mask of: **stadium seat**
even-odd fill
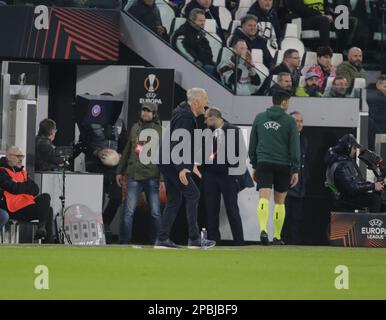
[[[278,75],[273,75],[271,80],[270,87],[274,86],[277,82],[278,80]]]
[[[284,51],[282,50],[278,50],[276,53],[275,62],[275,66],[276,66],[282,63],[284,55]]]
[[[329,96],[331,90],[332,84],[335,78],[336,77],[328,77],[326,84],[325,90],[324,92],[324,96]]]
[[[227,40],[227,46],[230,47],[231,45],[230,40],[231,42],[232,36],[237,27],[239,27],[241,24],[240,20],[233,20],[231,23],[229,30],[230,28],[230,35]]]
[[[172,24],[171,23],[170,33],[171,38],[173,34],[181,25],[182,25],[186,22],[186,18],[183,18],[178,17],[174,18]]]
[[[221,7],[225,8],[226,6],[225,0],[213,0],[212,5],[213,3],[213,6],[217,7]]]
[[[361,111],[366,112],[368,111],[367,96],[366,83],[366,79],[362,78],[357,78],[354,80],[354,84],[350,97],[356,98],[360,98],[361,100]]]
[[[342,63],[343,61],[343,54],[339,53],[334,53],[332,59],[332,64],[335,68],[336,67]]]
[[[206,37],[209,42],[212,51],[214,62],[216,62],[220,53],[222,46],[222,42],[221,38],[217,35],[217,25],[215,20],[213,19],[207,19],[206,18],[204,30],[208,33],[206,33]]]
[[[257,64],[263,64],[263,51],[260,49],[252,49],[251,55],[252,57],[252,62],[254,65]]]
[[[318,39],[320,38],[320,34],[318,30],[302,30],[302,19],[300,18],[296,18],[291,21],[292,23],[297,25],[298,27],[298,31],[299,39],[303,39],[307,40]],[[330,34],[330,38],[332,39],[337,39],[336,32],[331,31]]]
[[[300,39],[298,31],[298,27],[297,25],[292,23],[287,23],[286,26],[285,31],[284,38],[295,38]]]
[[[301,86],[305,86],[305,76],[301,76],[299,81],[299,85]]]
[[[231,23],[232,21],[232,15],[230,11],[227,8],[223,7],[219,7],[219,15],[221,26],[222,29],[228,31]]]
[[[237,20],[241,20],[247,13],[253,2],[254,1],[248,0],[240,0],[238,9],[237,10],[235,14],[235,19]]]
[[[173,20],[175,17],[175,12],[170,5],[169,6],[166,2],[162,1],[162,3],[157,3],[157,7],[159,8],[162,24],[166,29],[168,34],[170,34],[170,31]]]
[[[304,61],[302,70],[302,74],[305,75],[306,72],[312,67],[317,64],[317,56],[316,52],[308,51],[307,51],[304,56]]]
[[[217,59],[217,64],[221,63],[223,61],[227,61],[231,59],[235,54],[232,49],[226,47],[222,47],[219,53],[218,60]]]

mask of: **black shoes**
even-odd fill
[[[34,240],[39,240],[46,239],[47,237],[47,232],[45,227],[39,227],[37,231],[36,231],[34,236]]]
[[[285,245],[285,242],[283,240],[275,238],[273,238],[273,245]]]
[[[200,237],[199,239],[193,241],[189,239],[188,244],[188,249],[201,249],[199,248],[208,249],[214,247],[216,244],[216,242],[212,240],[204,240],[203,246],[202,246]]]
[[[172,240],[168,239],[163,241],[157,240],[154,246],[154,248],[159,249],[178,249],[182,247],[178,245],[173,242]]]
[[[269,246],[270,244],[267,232],[263,231],[261,231],[260,237],[261,245],[265,246]]]

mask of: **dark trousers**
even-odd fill
[[[320,46],[329,46],[330,42],[330,22],[328,18],[322,15],[318,15],[320,16],[315,16],[304,18],[302,18],[302,29],[305,30],[318,30],[320,34],[320,41],[318,42]]]
[[[190,240],[197,240],[200,236],[197,220],[197,212],[200,196],[199,190],[192,178],[190,174],[186,174],[190,183],[185,187],[180,181],[178,175],[174,174],[169,175],[163,172],[164,181],[166,189],[167,200],[161,222],[159,240],[162,241],[169,239],[171,230],[182,203],[184,197],[185,203],[189,237]]]
[[[362,207],[367,207],[371,213],[379,213],[384,211],[385,210],[385,206],[384,206],[381,194],[376,192],[372,192],[374,193],[366,193],[353,196],[343,196],[343,200],[356,204]]]
[[[103,222],[105,226],[110,226],[110,225],[114,219],[117,212],[122,202],[122,190],[117,184],[114,179],[114,181],[108,181],[108,182],[104,184],[104,191],[103,193],[108,195],[108,202],[103,213]]]
[[[286,212],[285,219],[283,227],[282,234],[283,241],[287,244],[293,245],[297,245],[302,243],[301,229],[303,220],[303,198],[299,198],[287,196],[285,203]]]
[[[53,220],[53,216],[52,209],[50,206],[50,201],[51,199],[49,194],[44,193],[36,197],[35,200],[36,203],[28,206],[14,213],[9,213],[10,219],[24,222],[28,222],[34,220],[39,220],[39,226],[45,226],[47,233],[47,242],[51,242],[52,240]]]
[[[221,238],[219,227],[219,218],[221,199],[221,195],[223,196],[225,207],[232,234],[235,245],[243,245],[244,241],[243,229],[238,204],[238,191],[235,176],[231,176],[224,174],[219,174],[206,172],[203,179],[204,185],[204,190],[208,227],[208,238],[217,242],[220,242]]]

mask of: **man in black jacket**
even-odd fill
[[[203,29],[205,25],[205,14],[203,10],[199,9],[193,9],[190,13],[189,20],[178,29],[175,32],[171,41],[174,48],[176,49],[189,60],[201,67],[211,74],[215,74],[215,69],[212,51],[209,42],[206,38]]]
[[[386,133],[386,75],[384,75],[379,77],[377,81],[375,90],[368,90],[367,96],[367,100],[369,108],[369,120],[368,129],[369,149],[374,150],[375,146],[375,135],[377,134]]]
[[[220,211],[221,195],[223,196],[227,214],[235,245],[243,245],[244,240],[242,224],[238,204],[238,187],[237,180],[238,176],[230,174],[229,168],[233,166],[229,162],[227,158],[228,150],[228,140],[231,131],[234,131],[235,137],[235,143],[233,152],[237,158],[240,152],[239,136],[241,133],[239,128],[223,120],[221,113],[217,108],[210,108],[206,113],[206,123],[209,129],[213,130],[213,141],[209,141],[212,149],[209,159],[205,159],[203,170],[204,193],[208,222],[208,238],[215,240],[217,244],[221,239],[219,228],[219,215]],[[218,155],[223,152],[222,156]]]
[[[267,44],[265,39],[258,35],[257,18],[253,15],[247,15],[241,19],[241,27],[236,28],[234,32],[230,41],[231,47],[235,44],[237,40],[244,40],[246,43],[250,51],[253,49],[261,49],[263,52],[263,63],[269,70],[273,63],[273,59],[267,47]]]
[[[318,44],[321,46],[329,46],[330,42],[330,35],[331,25],[333,25],[333,17],[331,12],[332,10],[329,5],[327,0],[287,0],[287,5],[291,12],[303,19],[302,20],[302,30],[318,30],[320,33],[320,40]]]
[[[128,13],[131,14],[143,24],[150,29],[156,33],[160,36],[166,38],[166,29],[162,25],[162,23],[159,9],[155,3],[155,0],[138,0],[129,8]]]
[[[295,92],[300,80],[301,74],[301,72],[299,68],[301,61],[301,59],[299,53],[296,49],[289,49],[284,52],[283,62],[277,66],[272,70],[271,75],[277,75],[284,72],[289,74],[291,75],[292,83],[292,88],[293,92]]]
[[[50,196],[47,194],[39,194],[39,188],[35,182],[29,177],[23,166],[23,161],[25,156],[20,148],[14,146],[7,149],[6,157],[0,158],[0,186],[1,192],[0,207],[8,212],[12,220],[25,221],[39,220],[38,229],[35,233],[35,239],[46,239],[46,242],[52,242],[52,228],[53,214],[50,205]]]
[[[206,91],[200,88],[193,88],[188,90],[187,95],[187,102],[183,102],[173,111],[170,126],[170,134],[165,134],[162,140],[160,156],[160,170],[163,176],[167,194],[167,201],[161,221],[160,233],[155,248],[180,248],[170,238],[170,233],[177,215],[182,204],[183,198],[185,199],[186,213],[189,232],[189,237],[188,248],[199,248],[202,244],[206,247],[213,247],[216,242],[208,240],[201,244],[200,232],[197,221],[197,210],[200,198],[200,192],[192,176],[194,174],[201,178],[201,175],[197,168],[195,159],[194,136],[194,131],[198,128],[196,118],[204,113],[204,107],[207,106],[208,98]],[[177,135],[180,140],[171,139],[172,135]]]
[[[40,122],[38,134],[36,138],[35,147],[35,170],[40,171],[53,171],[58,169],[63,166],[64,161],[61,157],[56,155],[54,146],[52,142],[54,141],[57,132],[56,125],[55,121],[49,119],[45,119]]]
[[[302,113],[295,111],[290,114],[295,120],[299,131],[300,141],[300,157],[299,180],[298,184],[294,187],[289,189],[287,195],[285,203],[286,209],[286,215],[282,233],[284,242],[290,245],[297,245],[302,243],[301,231],[301,227],[303,219],[303,202],[306,192],[306,185],[308,177],[308,169],[307,156],[308,142],[303,132],[304,123]]]
[[[328,182],[334,186],[338,191],[342,199],[346,201],[357,205],[361,207],[367,207],[371,213],[381,212],[383,207],[381,193],[384,187],[384,181],[378,181],[374,183],[366,181],[362,175],[355,161],[357,150],[362,147],[356,140],[352,134],[347,134],[341,138],[336,146],[329,149],[325,159],[327,166],[326,177]]]
[[[276,11],[273,7],[273,0],[257,0],[249,9],[248,13],[257,17],[258,21],[258,34],[268,42],[268,43],[273,49],[278,50],[279,46],[278,44],[283,36],[281,27],[279,19]]]
[[[222,29],[221,23],[219,15],[219,8],[212,5],[213,0],[193,0],[186,6],[185,11],[185,17],[189,18],[190,20],[190,14],[193,9],[200,9],[204,11],[205,17],[207,19],[213,19],[216,21],[217,29],[217,35],[221,38],[225,45],[225,37],[224,33]]]

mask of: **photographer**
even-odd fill
[[[342,200],[355,204],[362,207],[367,207],[371,213],[383,211],[383,207],[381,193],[384,187],[384,181],[378,181],[374,183],[366,181],[364,177],[363,177],[355,160],[357,154],[357,150],[363,147],[355,140],[357,139],[351,134],[347,134],[342,137],[336,146],[329,149],[325,159],[325,161],[328,165],[326,175],[328,180],[336,187],[340,194]]]

